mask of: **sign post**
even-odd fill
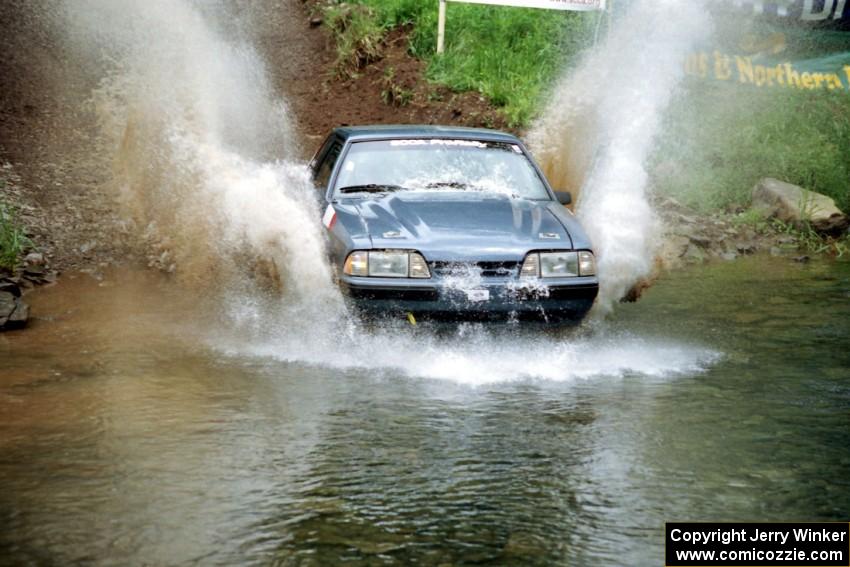
[[[606,11],[606,0],[439,0],[438,32],[437,43],[437,53],[443,53],[445,45],[446,8],[448,1],[470,3],[520,7],[544,9],[579,11]]]
[[[439,0],[438,30],[437,45],[437,53],[443,53],[444,51],[445,31],[446,17],[446,10],[447,0]]]

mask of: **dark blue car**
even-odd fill
[[[580,321],[592,306],[599,289],[591,243],[574,215],[563,206],[571,201],[570,193],[554,192],[520,140],[512,135],[491,130],[434,126],[366,126],[335,128],[310,163],[314,181],[322,195],[325,226],[329,234],[329,252],[340,287],[352,305],[366,315],[405,316],[462,319],[540,319],[551,322]]]

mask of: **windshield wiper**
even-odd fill
[[[356,193],[360,192],[369,193],[377,193],[405,190],[403,186],[388,184],[365,184],[363,185],[356,185],[343,187],[338,190],[341,193]]]

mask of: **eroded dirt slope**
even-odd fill
[[[94,269],[116,263],[146,262],[145,249],[136,235],[131,234],[117,209],[113,184],[113,152],[100,144],[94,111],[88,103],[92,90],[99,85],[101,69],[80,61],[66,46],[63,27],[57,23],[56,12],[63,6],[59,0],[5,1],[0,26],[0,160],[0,196],[18,206],[34,241],[59,270]],[[248,39],[261,52],[276,89],[289,107],[298,132],[298,154],[309,159],[326,133],[336,125],[374,123],[450,123],[476,126],[503,127],[499,113],[476,93],[456,93],[423,81],[424,64],[408,56],[405,30],[397,30],[388,37],[380,60],[357,71],[354,77],[341,77],[334,65],[337,52],[326,27],[311,25],[309,5],[300,0],[237,0],[234,20],[221,23],[223,33]]]

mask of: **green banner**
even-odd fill
[[[750,55],[734,54],[715,49],[696,52],[688,57],[685,68],[688,75],[762,88],[843,91],[850,92],[850,52],[837,53],[822,57],[794,61],[762,54]]]

